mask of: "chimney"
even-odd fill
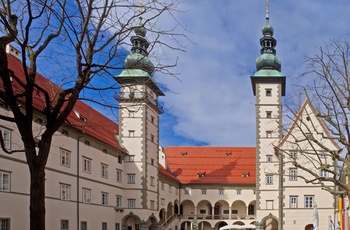
[[[6,48],[6,52],[9,54],[10,54],[20,60],[20,54],[19,50],[14,47],[10,44],[7,44]]]

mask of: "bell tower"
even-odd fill
[[[282,222],[283,216],[279,211],[283,205],[279,198],[283,197],[281,191],[282,177],[280,177],[282,170],[282,165],[279,164],[280,160],[275,154],[274,147],[282,137],[282,96],[285,96],[285,83],[286,77],[281,74],[281,62],[276,56],[276,52],[275,48],[277,44],[276,40],[273,36],[275,31],[269,22],[269,12],[268,3],[266,0],[266,23],[262,28],[262,32],[263,36],[260,40],[261,50],[261,54],[256,60],[256,70],[255,75],[251,76],[251,80],[254,96],[256,96],[256,171],[257,217],[257,221],[262,224],[271,224],[276,227]]]
[[[120,93],[116,94],[116,98],[119,103],[119,141],[121,145],[125,147],[128,153],[124,160],[123,183],[126,189],[123,207],[132,208],[134,213],[136,209],[143,210],[145,218],[149,216],[149,210],[158,210],[158,176],[159,126],[159,115],[163,113],[162,107],[158,104],[158,96],[164,96],[164,94],[154,81],[152,77],[154,70],[154,66],[148,57],[148,51],[149,43],[145,37],[146,31],[142,23],[141,17],[138,24],[134,29],[135,35],[131,37],[132,48],[130,53],[125,60],[125,69],[115,79],[120,85]],[[143,213],[138,213],[142,219]]]

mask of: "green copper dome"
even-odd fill
[[[264,53],[256,59],[256,70],[258,71],[264,68],[269,69],[273,69],[279,71],[281,71],[281,62],[275,55],[268,53]]]
[[[262,28],[262,34],[265,36],[270,36],[272,37],[274,33],[274,30],[272,26],[267,22]]]
[[[130,53],[125,60],[125,67],[128,69],[139,69],[143,70],[147,72],[148,72],[151,76],[154,71],[155,68],[153,64],[148,57],[142,54],[138,53]]]

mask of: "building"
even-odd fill
[[[281,72],[281,63],[276,56],[276,41],[273,37],[273,29],[266,14],[266,23],[262,30],[261,55],[256,62],[257,71],[251,78],[254,94],[256,98],[257,145],[253,147],[197,147],[187,146],[163,148],[159,146],[159,116],[164,112],[158,101],[158,97],[165,95],[152,78],[154,67],[148,56],[147,49],[149,44],[145,37],[147,31],[141,24],[134,29],[135,35],[131,37],[132,49],[125,61],[125,70],[115,78],[121,87],[120,93],[115,96],[120,105],[119,116],[119,125],[79,100],[66,124],[54,135],[51,152],[47,165],[46,199],[47,225],[52,229],[98,229],[135,230],[158,229],[162,230],[215,229],[229,225],[268,230],[283,229],[313,229],[313,203],[317,200],[321,230],[328,229],[328,216],[334,216],[334,198],[318,186],[307,184],[298,178],[299,173],[293,166],[293,157],[296,158],[302,144],[295,146],[293,138],[301,136],[305,128],[300,122],[312,121],[318,128],[318,132],[311,134],[332,149],[337,149],[336,144],[326,139],[322,139],[322,134],[329,135],[324,125],[316,116],[310,101],[306,100],[287,135],[282,136],[282,98],[285,94],[285,77]],[[29,223],[29,177],[24,155],[19,154],[7,155],[0,151],[0,195],[3,208],[0,209],[0,224],[3,229],[28,229]],[[16,150],[22,146],[21,138],[13,124],[0,119],[0,126],[7,148]],[[17,53],[10,53],[8,58],[10,67],[18,77],[22,75]],[[38,75],[43,88],[58,92],[60,89],[43,76]],[[45,123],[40,113],[36,113],[34,123],[39,139],[41,126]],[[4,114],[11,113],[3,102],[0,112]],[[304,139],[302,150],[307,151],[309,142]],[[36,96],[35,105],[40,108],[40,98]],[[286,152],[290,153],[291,160],[287,157]]]

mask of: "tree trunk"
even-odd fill
[[[45,205],[45,167],[42,167],[37,165],[33,167],[30,167],[30,179],[31,177],[30,184],[30,230],[45,230],[45,216],[46,212]]]

